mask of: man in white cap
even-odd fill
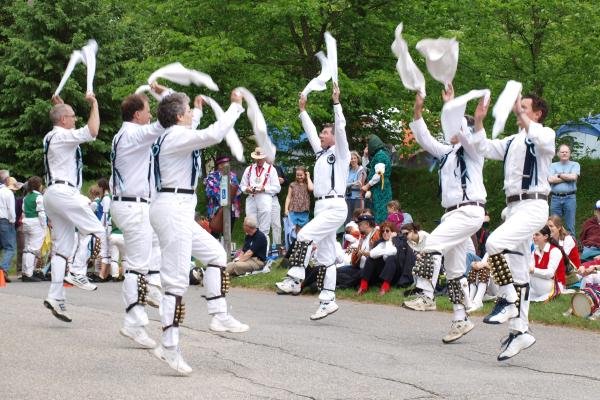
[[[247,215],[253,215],[257,220],[259,225],[258,229],[268,237],[271,224],[272,201],[278,201],[277,197],[273,198],[282,190],[277,172],[273,165],[265,161],[266,155],[260,147],[256,147],[255,151],[251,153],[251,157],[256,161],[246,168],[242,177],[240,184],[241,191],[247,195],[245,211]]]
[[[345,130],[346,123],[339,99],[340,92],[338,85],[334,84],[332,97],[335,120],[334,125],[326,124],[319,135],[306,110],[307,97],[301,96],[299,102],[300,116],[302,124],[317,158],[314,169],[314,195],[316,199],[314,214],[314,218],[299,231],[289,259],[291,266],[284,281],[276,283],[279,293],[300,294],[301,284],[305,277],[305,269],[315,247],[318,269],[317,285],[321,290],[319,295],[320,305],[316,312],[310,316],[311,320],[319,320],[337,311],[339,307],[335,301],[336,273],[336,231],[345,221],[347,214],[347,205],[345,199],[346,180],[349,172],[350,152]]]
[[[14,192],[19,190],[23,184],[18,182],[12,177],[7,177],[4,181],[4,183],[0,183],[0,249],[4,251],[0,266],[6,282],[11,282],[8,278],[8,270],[9,270],[16,251],[16,233],[15,224],[16,218],[15,199]]]
[[[53,97],[54,106],[50,111],[50,118],[54,127],[43,139],[47,189],[44,195],[44,208],[50,221],[53,246],[51,261],[51,274],[52,278],[48,296],[44,302],[45,306],[50,309],[55,317],[66,322],[71,322],[71,317],[67,314],[63,281],[67,267],[72,258],[75,241],[75,228],[82,235],[94,234],[99,241],[105,230],[90,208],[80,200],[80,190],[82,183],[82,162],[80,144],[96,140],[99,131],[100,121],[97,101],[93,93],[87,93],[85,98],[91,107],[87,125],[75,130],[76,116],[71,106],[65,104],[59,96]]]
[[[165,129],[164,134],[158,138],[152,148],[154,175],[157,193],[150,206],[150,222],[159,238],[162,256],[160,276],[165,292],[161,304],[163,332],[160,344],[153,350],[153,354],[183,375],[191,373],[192,369],[184,360],[179,349],[179,327],[185,315],[185,306],[182,300],[189,285],[189,265],[192,255],[206,266],[204,277],[208,313],[213,316],[209,329],[220,332],[246,332],[249,326],[241,323],[228,313],[225,296],[228,289],[228,277],[225,271],[227,255],[218,241],[193,220],[197,201],[196,188],[200,170],[199,161],[200,149],[219,143],[233,126],[243,111],[241,94],[234,90],[231,95],[232,104],[222,117],[214,124],[203,130],[192,130],[192,112],[189,106],[189,99],[184,93],[175,93],[163,98],[158,107],[158,120]],[[197,108],[202,108],[202,98],[197,96],[194,103]]]
[[[147,335],[145,328],[149,321],[144,305],[149,304],[157,307],[161,300],[159,268],[152,262],[154,233],[150,221],[150,201],[152,189],[150,163],[152,143],[165,131],[159,122],[150,123],[152,118],[148,98],[143,94],[133,94],[122,100],[121,109],[123,123],[119,131],[113,138],[111,153],[112,172],[110,182],[113,196],[110,210],[113,223],[122,231],[127,257],[127,268],[124,272],[122,294],[125,305],[125,318],[120,333],[146,348],[154,348],[157,343]],[[152,89],[161,96],[168,89],[153,82]]]
[[[547,106],[544,100],[536,95],[531,94],[523,97],[519,96],[513,107],[519,128],[519,133],[500,139],[487,139],[483,132],[477,132],[472,137],[472,142],[480,153],[489,159],[504,160],[504,188],[506,196],[506,218],[503,224],[491,233],[486,244],[486,250],[489,255],[488,261],[494,281],[499,285],[498,300],[492,312],[484,318],[484,323],[495,324],[509,322],[509,336],[502,344],[501,351],[497,358],[500,361],[508,359],[534,344],[536,340],[529,331],[528,321],[529,301],[529,269],[531,253],[530,248],[533,234],[541,229],[547,222],[549,211],[547,199],[550,189],[548,179],[555,148],[555,131],[542,125],[547,113]]]
[[[439,172],[440,177],[441,203],[445,210],[440,223],[431,233],[427,239],[423,251],[419,253],[413,272],[416,278],[416,285],[421,291],[415,299],[404,301],[404,307],[418,311],[436,310],[434,291],[441,266],[443,255],[448,285],[448,294],[453,307],[453,316],[450,331],[441,339],[445,343],[454,342],[472,330],[474,326],[467,314],[467,309],[470,305],[469,286],[465,276],[467,248],[472,247],[471,236],[481,227],[485,214],[484,206],[487,194],[484,186],[482,174],[484,159],[467,140],[471,133],[466,119],[461,116],[463,123],[459,132],[451,132],[450,144],[439,142],[432,137],[422,117],[424,98],[417,92],[414,108],[414,119],[410,126],[418,143],[429,153],[441,161]],[[482,98],[475,113],[474,130],[483,130],[483,120],[487,112],[487,106]],[[443,93],[444,102],[450,101],[455,95],[451,84]]]

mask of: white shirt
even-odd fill
[[[546,243],[542,252],[536,246],[532,254],[532,262],[535,266],[535,259],[533,258],[533,254],[535,254],[541,259],[546,252],[550,252],[549,257],[547,268],[545,269],[534,267],[533,276],[549,280],[554,278],[556,272],[562,258],[562,254],[560,250],[555,247],[550,251],[550,244]]]
[[[550,171],[550,165],[555,152],[555,131],[536,122],[531,121],[528,131],[521,129],[517,134],[501,139],[487,139],[484,135],[479,133],[472,135],[470,141],[481,155],[490,159],[503,160],[506,154],[504,169],[504,189],[506,196],[518,195],[524,192],[522,188],[523,170],[527,148],[525,140],[529,139],[535,146],[537,170],[537,184],[533,179],[530,188],[526,192],[547,194],[551,191],[548,179]],[[508,142],[512,140],[510,146],[507,153]]]
[[[164,140],[160,148],[159,159],[161,186],[166,188],[195,189],[199,175],[199,170],[195,180],[192,183],[192,152],[221,142],[228,131],[233,128],[236,121],[244,110],[242,106],[233,102],[223,116],[213,124],[203,130],[196,130],[180,125],[174,125],[166,129],[163,135],[158,140]]]
[[[370,258],[378,258],[383,257],[384,261],[387,257],[395,255],[398,252],[392,241],[392,239],[385,241],[380,243],[372,249],[370,251]]]
[[[142,125],[130,122],[124,122],[118,133],[114,137],[112,143],[112,149],[115,155],[113,171],[110,180],[110,186],[114,196],[141,197],[146,198],[150,196],[150,185],[149,172],[151,169],[151,144],[165,131],[158,121],[152,124]],[[118,170],[118,175],[114,172]]]
[[[93,141],[96,139],[91,134],[87,125],[79,129],[67,129],[56,126],[44,137],[43,144],[45,149],[47,140],[50,139],[50,143],[47,150],[47,166],[49,170],[47,172],[47,184],[54,180],[63,180],[68,182],[79,189],[82,183],[81,174],[81,170],[82,164],[77,165],[76,154],[78,146],[82,143]]]
[[[432,137],[423,119],[421,118],[410,123],[410,127],[414,134],[417,142],[429,153],[440,160],[445,157],[445,161],[439,171],[440,175],[442,198],[441,204],[445,209],[467,201],[476,201],[485,203],[487,195],[483,181],[482,169],[483,171],[484,158],[482,154],[476,151],[475,147],[469,143],[470,132],[466,133],[461,130],[458,136],[460,143],[455,145],[446,144],[442,144]],[[464,150],[464,159],[468,178],[466,181],[466,196],[465,198],[461,184],[461,172],[458,163],[457,151],[462,147]],[[484,130],[481,136],[485,136]]]
[[[340,104],[334,105],[335,125],[335,145],[330,147],[318,157],[314,167],[313,177],[314,187],[314,196],[317,198],[328,195],[344,195],[349,171],[350,155],[349,147],[345,131],[346,121]],[[316,128],[306,111],[299,114],[302,124],[314,152],[317,154],[323,150],[320,144],[319,136]],[[335,186],[332,191],[331,182],[331,177],[332,169],[327,160],[332,156],[336,157],[333,170],[335,179]]]
[[[264,194],[275,195],[281,191],[281,187],[276,169],[269,163],[265,162],[261,168],[258,168],[256,163],[250,165],[245,170],[240,183],[240,190],[245,193],[245,191],[248,187],[255,188],[264,187],[264,193],[257,193],[256,195]]]
[[[575,241],[571,235],[567,235],[564,239],[559,241],[559,245],[562,247],[565,254],[570,255],[572,251],[576,246],[576,242]]]
[[[9,188],[4,185],[0,185],[0,219],[8,219],[9,223],[14,224],[16,220],[15,199],[14,193]]]

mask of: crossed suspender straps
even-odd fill
[[[50,169],[48,158],[49,149],[51,141],[56,134],[55,133],[45,140],[44,145],[44,149],[43,153],[44,157],[44,163],[46,175],[46,181],[47,185],[51,184],[53,178]],[[75,159],[76,164],[75,167],[77,171],[77,177],[76,186],[79,187],[81,180],[81,174],[83,165],[82,160],[82,154],[80,146],[77,146],[76,150]]]

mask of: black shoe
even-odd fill
[[[98,275],[98,274],[89,272],[91,273],[86,274],[90,282],[99,283],[109,282],[112,280],[112,276],[108,275],[107,277],[103,278]]]
[[[37,269],[33,271],[32,277],[34,277],[41,281],[46,280],[43,271],[39,269]]]
[[[9,279],[8,274],[6,270],[2,270],[2,272],[4,275],[4,279],[6,283],[10,283],[13,282]]]
[[[125,279],[124,275],[120,275],[116,277],[114,277],[113,276],[112,281],[119,282],[125,281],[123,280]]]
[[[21,277],[22,282],[40,282],[40,279],[32,275],[33,276],[29,276],[23,275]]]

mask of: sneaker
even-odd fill
[[[301,285],[290,277],[286,277],[282,282],[277,282],[276,285],[278,289],[277,292],[279,294],[286,294],[299,295],[301,291]]]
[[[156,347],[156,343],[153,339],[149,337],[144,327],[128,327],[126,326],[120,329],[120,334],[125,337],[129,338],[144,348],[148,349],[152,349]]]
[[[417,295],[422,292],[422,289],[415,287],[417,286],[412,286],[414,287],[409,288],[403,292],[403,296],[406,297],[414,296]]]
[[[595,321],[600,319],[600,309],[598,309],[591,315],[587,318],[587,319]]]
[[[220,332],[240,333],[245,332],[249,330],[249,326],[240,322],[233,317],[229,314],[225,315],[227,316],[221,318],[216,315],[212,318],[209,328],[211,331]]]
[[[474,324],[468,319],[462,320],[452,321],[451,327],[449,332],[442,339],[443,343],[451,343],[459,339],[463,336],[470,332],[474,328]]]
[[[97,286],[91,283],[86,275],[80,274],[71,274],[69,271],[64,278],[64,281],[73,285],[81,289],[89,291],[93,291],[97,289]]]
[[[158,345],[157,347],[150,351],[154,356],[161,360],[165,361],[171,368],[184,375],[188,375],[192,372],[192,368],[186,363],[182,356],[179,348],[173,349],[168,349],[162,346],[163,345]]]
[[[411,309],[417,311],[436,311],[436,304],[435,300],[430,298],[423,294],[419,294],[417,297],[411,300],[407,300],[403,302],[403,307]]]
[[[498,355],[497,360],[499,361],[503,361],[513,357],[518,354],[522,350],[524,350],[532,346],[536,341],[534,337],[528,332],[519,332],[515,333],[511,332],[507,338],[502,341],[501,353]]]
[[[312,320],[319,320],[324,318],[331,314],[335,313],[339,308],[335,301],[331,301],[327,303],[325,303],[321,302],[316,312],[310,316],[311,321]]]
[[[41,269],[37,269],[35,270],[34,271],[32,277],[34,277],[38,279],[39,281],[43,281],[47,280],[45,275],[43,271]]]
[[[147,286],[146,303],[150,306],[156,308],[160,306],[162,299],[162,293],[160,287],[156,286],[157,285],[148,284]]]
[[[102,283],[109,282],[112,280],[112,276],[108,275],[104,278],[100,277],[97,273],[93,272],[89,272],[87,275],[88,280],[92,282],[98,283]]]
[[[479,310],[483,308],[483,302],[478,302],[472,301],[470,307],[466,309],[467,314],[468,313],[472,313]]]
[[[484,318],[483,322],[490,324],[499,324],[503,323],[507,321],[511,318],[514,318],[518,316],[518,311],[514,303],[509,303],[504,297],[498,298],[494,307],[490,313]]]
[[[29,276],[23,275],[21,277],[22,282],[40,282],[40,279],[32,275],[33,276]]]
[[[72,320],[70,316],[66,312],[66,305],[64,300],[56,300],[48,298],[43,303],[45,307],[52,311],[52,314],[57,318],[65,322],[71,322]]]

